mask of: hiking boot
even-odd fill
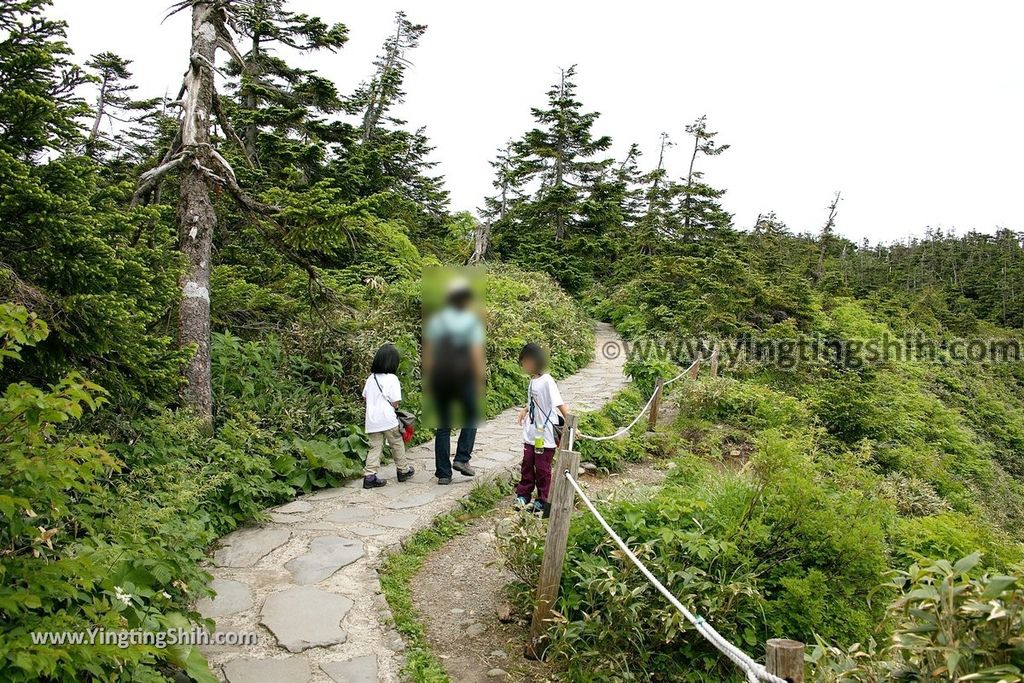
[[[441,485],[450,485],[452,481],[452,477],[442,477],[444,478],[439,477],[438,480],[438,484]]]
[[[453,469],[461,473],[466,476],[471,477],[475,476],[476,472],[469,466],[467,462],[454,461],[452,465]]]
[[[364,477],[363,482],[363,489],[371,489],[385,486],[387,482],[378,478],[375,474],[370,476]]]
[[[397,473],[397,479],[399,483],[405,482],[412,478],[415,473],[414,467],[410,466],[407,471]]]

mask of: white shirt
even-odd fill
[[[402,396],[400,382],[397,376],[393,374],[371,374],[367,379],[364,386],[363,395],[366,401],[365,432],[369,433],[382,432],[399,426],[399,421],[392,402],[400,401]]]
[[[549,374],[544,374],[539,377],[531,379],[528,390],[528,400],[527,404],[528,412],[523,424],[523,443],[534,444],[536,438],[543,433],[544,443],[545,448],[555,448],[554,426],[558,424],[561,418],[561,414],[557,407],[564,403],[556,383]],[[533,410],[529,411],[532,402]]]

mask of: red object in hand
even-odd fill
[[[415,428],[414,425],[408,425],[403,428],[401,433],[402,435],[403,441],[407,444],[411,442],[413,438]]]

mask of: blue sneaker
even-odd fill
[[[522,496],[518,496],[513,503],[513,507],[518,510],[525,510],[529,506],[530,502],[526,497]]]
[[[543,514],[545,511],[545,506],[543,502],[539,500],[535,500],[529,508],[529,511],[534,514],[539,515]]]

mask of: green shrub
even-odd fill
[[[162,680],[153,666],[162,661],[181,667],[200,680],[209,680],[204,659],[191,647],[160,649],[144,646],[88,645],[57,647],[32,641],[32,633],[134,628],[160,630],[188,625],[189,616],[175,605],[192,601],[187,592],[201,588],[203,577],[197,567],[202,547],[194,542],[203,520],[180,515],[181,509],[167,509],[158,501],[144,500],[152,489],[128,487],[129,497],[117,485],[132,475],[102,447],[99,438],[69,433],[68,426],[102,403],[102,390],[73,373],[45,391],[23,383],[9,385],[0,401],[2,455],[0,462],[0,509],[5,521],[0,542],[7,550],[0,555],[0,671],[8,681],[111,679],[109,671],[126,680]],[[19,349],[46,338],[46,326],[20,306],[0,305],[1,359],[19,359]],[[207,483],[178,473],[173,480],[176,488],[168,500],[196,502]],[[143,472],[147,484],[157,477],[157,468]],[[198,535],[203,545],[211,540],[210,533]],[[191,544],[178,545],[184,536]]]
[[[826,631],[836,638],[857,639],[867,637],[880,615],[868,599],[886,571],[884,536],[885,512],[857,492],[830,487],[818,474],[803,442],[769,431],[761,438],[751,469],[740,473],[718,470],[694,457],[681,458],[665,486],[658,493],[645,492],[600,506],[609,523],[674,594],[698,613],[707,617],[727,638],[756,654],[768,637],[810,638],[815,631]],[[732,667],[684,623],[681,616],[622,557],[593,518],[584,514],[573,519],[559,612],[564,617],[553,629],[552,651],[569,669],[572,680],[703,680],[734,675]],[[505,555],[520,567],[538,554],[521,551],[532,546],[519,539]]]
[[[982,553],[987,567],[1003,569],[1024,558],[1024,551],[1008,539],[1005,534],[986,521],[954,511],[948,511],[936,515],[898,519],[891,533],[892,539],[893,565],[906,566],[913,562],[936,558],[961,557],[977,552]]]
[[[865,649],[857,645],[844,649],[829,645],[821,637],[809,656],[815,680],[831,683],[870,683],[883,680],[1014,682],[1024,681],[1024,569],[1018,565],[1008,575],[990,574],[976,575],[981,555],[971,554],[954,563],[944,560],[925,561],[899,573],[891,585],[901,593],[888,609],[896,625],[890,646],[881,650],[873,642]]]

